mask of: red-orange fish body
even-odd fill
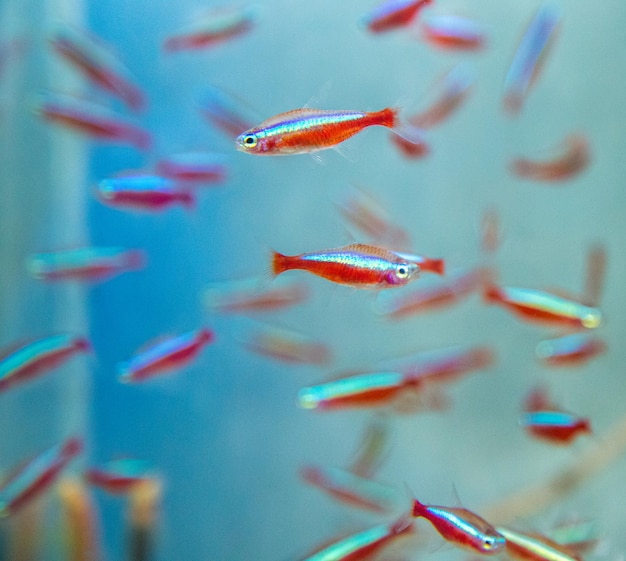
[[[291,269],[302,269],[337,283],[360,288],[385,288],[404,285],[418,275],[420,269],[416,264],[409,261],[388,250],[364,244],[353,244],[344,247],[291,256],[283,255],[274,251],[272,258],[272,272],[276,275]]]
[[[239,135],[236,140],[236,148],[241,151],[258,155],[286,155],[308,153],[333,147],[358,133],[367,127],[377,125],[394,129],[398,127],[399,121],[396,109],[387,108],[372,112],[341,110],[325,110],[304,108],[283,113],[269,119]]]

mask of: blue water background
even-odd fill
[[[86,367],[92,383],[79,405],[55,395],[55,407],[87,409],[88,462],[98,463],[124,453],[153,461],[164,476],[165,489],[156,547],[158,560],[281,560],[298,558],[324,540],[377,522],[379,518],[338,505],[302,482],[297,472],[305,462],[344,466],[351,460],[370,415],[364,411],[317,414],[296,408],[297,389],[343,368],[363,367],[400,354],[455,345],[491,344],[499,359],[488,372],[473,375],[453,388],[454,408],[443,413],[392,418],[392,450],[379,478],[402,487],[406,483],[426,502],[454,504],[453,486],[466,507],[477,509],[560,471],[625,413],[623,371],[626,301],[623,297],[625,192],[624,111],[626,52],[623,36],[626,8],[616,2],[592,3],[575,0],[562,4],[564,24],[555,46],[519,118],[510,118],[501,109],[503,79],[517,41],[538,2],[438,1],[430,12],[464,14],[486,25],[489,45],[480,53],[442,53],[402,32],[373,37],[356,24],[372,3],[361,1],[298,3],[274,0],[259,3],[259,23],[251,33],[211,50],[164,55],[159,45],[167,34],[183,25],[194,11],[215,3],[113,1],[84,4],[85,25],[115,47],[149,97],[149,108],[139,119],[156,137],[151,154],[91,142],[84,179],[86,227],[91,244],[145,248],[149,266],[86,290],[83,302],[96,354]],[[445,258],[451,271],[481,263],[480,220],[485,207],[499,210],[505,240],[495,259],[501,281],[509,285],[582,291],[586,250],[597,240],[606,245],[610,263],[601,305],[607,320],[601,332],[611,351],[588,365],[572,371],[552,372],[538,366],[533,357],[534,344],[553,331],[523,323],[474,296],[459,306],[396,323],[383,320],[371,312],[373,295],[310,278],[311,299],[292,309],[260,316],[263,322],[297,330],[331,345],[334,357],[332,367],[290,366],[246,352],[238,341],[255,323],[244,318],[207,314],[200,297],[208,283],[266,274],[270,247],[289,254],[351,243],[333,203],[352,181],[377,195],[411,236],[414,251]],[[345,156],[328,150],[321,165],[309,156],[259,158],[236,152],[231,141],[204,120],[197,109],[204,85],[216,85],[244,98],[258,120],[310,103],[323,108],[374,109],[400,105],[408,114],[422,108],[435,78],[458,62],[470,64],[477,81],[468,102],[452,119],[427,135],[433,153],[422,161],[405,161],[389,143],[387,131],[371,128],[349,142]],[[177,208],[157,216],[126,213],[100,205],[87,191],[100,179],[121,170],[152,165],[162,155],[196,149],[212,149],[228,156],[230,178],[225,185],[201,192],[198,208],[190,212]],[[202,326],[215,330],[217,340],[184,372],[136,386],[120,385],[115,367],[149,339]],[[624,459],[542,515],[523,524],[542,529],[571,514],[597,519],[609,537],[612,552],[623,551],[626,544],[622,532]],[[591,418],[596,436],[562,450],[530,440],[515,422],[527,389],[544,382],[565,407]],[[558,187],[517,180],[506,168],[510,157],[520,154],[540,154],[577,129],[589,135],[593,164],[579,177]],[[124,518],[121,501],[98,494],[104,548],[109,559],[119,558],[125,546]],[[410,552],[408,557],[462,557],[456,550],[431,551],[438,540],[431,549]],[[46,135],[46,124],[35,124],[33,134]]]

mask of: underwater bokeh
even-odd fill
[[[317,412],[297,407],[298,390],[351,370],[367,370],[416,352],[487,345],[495,354],[494,364],[448,385],[449,408],[415,413],[382,408],[389,435],[388,451],[374,477],[431,504],[463,506],[481,513],[517,492],[551,480],[602,445],[612,427],[626,414],[623,372],[626,305],[620,280],[626,277],[623,243],[626,211],[624,133],[626,51],[623,36],[626,8],[618,3],[560,2],[561,27],[520,112],[513,116],[503,109],[504,80],[519,41],[540,2],[434,0],[416,19],[456,13],[483,25],[486,44],[479,50],[442,50],[423,40],[416,24],[386,33],[369,33],[359,21],[376,3],[357,0],[298,3],[270,0],[254,4],[254,24],[247,32],[210,47],[166,53],[162,41],[215,2],[1,0],[0,46],[14,45],[0,52],[0,259],[0,342],[3,348],[31,338],[71,331],[89,338],[94,350],[1,395],[0,471],[4,472],[73,434],[85,440],[85,450],[66,472],[78,476],[84,468],[121,457],[141,458],[154,466],[163,481],[163,493],[153,534],[151,560],[302,559],[320,544],[397,516],[370,513],[333,500],[302,480],[304,465],[349,466],[374,415],[368,408]],[[379,292],[337,285],[299,270],[271,280],[270,250],[290,255],[371,240],[347,226],[336,206],[353,184],[375,197],[411,241],[403,250],[446,259],[446,279],[478,266],[492,267],[500,284],[583,295],[589,250],[602,246],[608,258],[600,302],[604,322],[596,331],[608,350],[584,365],[549,369],[535,358],[536,344],[563,331],[521,320],[500,307],[487,304],[478,290],[454,305],[396,320],[375,312],[385,299],[442,281],[424,273],[408,287]],[[230,96],[253,125],[287,110],[305,107],[375,111],[390,106],[412,116],[435,98],[437,78],[460,63],[474,79],[469,96],[450,119],[423,132],[430,153],[420,159],[406,159],[389,140],[390,132],[375,126],[320,156],[258,157],[235,150],[234,139],[209,121],[201,108],[214,87]],[[124,170],[151,169],[166,155],[205,150],[222,155],[228,171],[225,182],[198,187],[195,208],[177,206],[160,213],[136,212],[104,205],[93,193],[97,183]],[[593,520],[605,541],[587,558],[614,560],[624,552],[624,456],[618,457],[545,508],[509,522],[542,532],[571,517]],[[112,47],[148,100],[139,113],[91,84],[50,47],[49,34],[60,23],[87,29]],[[150,150],[99,141],[39,118],[32,107],[41,92],[69,93],[100,102],[153,135]],[[147,266],[101,282],[44,282],[30,277],[24,264],[29,254],[80,246],[110,246],[143,249]],[[216,337],[193,362],[178,371],[134,384],[120,384],[117,368],[150,340],[202,328],[210,329]],[[287,278],[302,279],[309,293],[305,301],[280,310],[244,314],[215,312],[205,305],[208,286],[254,277],[264,289]],[[517,424],[526,394],[537,385],[545,386],[558,404],[591,420],[593,431],[570,445],[555,447],[532,438]],[[512,174],[509,161],[522,155],[545,160],[568,134],[579,132],[589,140],[590,164],[579,175],[562,182],[534,182]],[[331,359],[323,364],[295,364],[252,352],[244,342],[266,326],[289,329],[328,346]],[[98,512],[101,559],[129,558],[127,500],[91,489]],[[68,559],[58,497],[48,491],[35,559]],[[428,539],[388,559],[459,558],[467,553],[450,547],[421,520],[418,533]],[[493,253],[481,247],[481,219],[490,208],[496,213],[503,241]],[[20,524],[1,520],[3,560]]]

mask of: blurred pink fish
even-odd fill
[[[380,33],[406,26],[412,22],[423,8],[432,2],[432,0],[386,0],[380,4],[369,13],[363,17],[362,22],[368,30],[374,33]]]
[[[191,362],[200,352],[204,346],[212,342],[216,336],[212,331],[203,328],[176,336],[157,339],[154,343],[147,344],[147,348],[140,350],[131,360],[118,366],[119,380],[124,383],[140,382],[159,374],[176,369],[179,369]]]
[[[167,38],[163,43],[163,47],[166,52],[171,52],[209,47],[225,42],[250,31],[256,20],[256,13],[250,6],[230,6],[213,9],[196,18],[193,25]]]
[[[409,118],[410,124],[422,129],[432,128],[446,120],[460,107],[467,98],[471,89],[474,80],[468,69],[464,66],[458,65],[453,68],[440,80],[439,91],[436,99],[429,107],[420,113]]]
[[[128,458],[123,458],[110,461],[101,466],[90,468],[86,471],[85,476],[86,480],[92,485],[99,487],[112,494],[122,494],[127,493],[140,482],[153,477],[154,471],[148,462],[136,459]]]
[[[331,352],[325,344],[313,340],[293,331],[264,326],[254,331],[243,340],[242,344],[248,349],[259,354],[289,363],[322,365],[331,362]]]
[[[66,25],[57,28],[50,38],[50,43],[57,52],[81,71],[93,82],[100,87],[118,97],[130,107],[136,110],[142,109],[146,102],[143,92],[132,82],[128,72],[114,56],[111,49],[102,44],[100,40],[83,31]]]
[[[601,340],[586,333],[576,333],[541,341],[536,348],[536,355],[539,360],[547,366],[565,366],[569,367],[576,366],[583,364],[606,351],[606,344]]]
[[[536,161],[523,158],[516,158],[511,163],[511,170],[517,175],[523,178],[538,181],[552,182],[565,181],[581,173],[588,165],[591,157],[589,143],[586,137],[581,134],[572,134],[567,136],[563,142],[562,153],[551,160],[543,161]]]
[[[54,483],[62,471],[67,465],[83,448],[82,441],[76,438],[71,438],[60,444],[56,445],[40,454],[15,470],[15,472],[6,479],[0,488],[0,518],[12,515],[45,491]]]
[[[520,111],[531,88],[539,75],[559,29],[561,17],[558,9],[552,4],[544,3],[539,8],[530,22],[518,46],[505,79],[504,90],[504,107],[507,112],[515,114]]]
[[[46,120],[81,132],[95,138],[112,142],[130,144],[141,150],[146,150],[150,148],[152,141],[150,133],[126,121],[100,106],[71,96],[49,93],[44,95],[35,106],[35,113],[39,115]]]
[[[449,50],[478,50],[483,48],[486,43],[485,33],[482,27],[472,20],[463,17],[448,15],[450,16],[433,16],[427,19],[422,22],[422,35],[425,40],[436,47]]]
[[[146,262],[146,257],[143,251],[134,249],[129,250],[117,247],[87,247],[47,253],[33,254],[27,260],[27,268],[30,274],[36,279],[48,281],[66,280],[101,281],[127,271],[142,269]]]
[[[138,172],[129,172],[100,181],[96,188],[96,196],[102,202],[115,208],[140,210],[153,212],[162,211],[171,206],[178,203],[188,208],[195,206],[195,199],[192,193],[188,190],[180,188],[174,181],[157,175]]]
[[[191,152],[187,153],[176,154],[162,159],[157,163],[156,168],[158,173],[176,181],[197,184],[221,183],[226,179],[227,173],[227,168],[225,164],[225,160],[222,156],[209,152]]]
[[[28,343],[16,345],[2,351],[0,358],[0,393],[16,384],[33,378],[45,372],[56,368],[78,352],[86,352],[91,349],[91,345],[87,339],[71,335],[58,335],[32,341]]]

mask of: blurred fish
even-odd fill
[[[62,280],[101,281],[127,271],[138,270],[144,268],[146,261],[146,256],[142,250],[113,247],[88,247],[47,253],[33,254],[28,257],[26,265],[31,276],[38,280],[53,281]]]
[[[506,540],[506,551],[509,556],[519,561],[582,561],[582,558],[573,550],[556,542],[544,535],[537,533],[524,533],[505,527],[498,526],[497,529],[499,533],[503,535]]]
[[[449,383],[474,370],[481,370],[487,368],[495,362],[495,353],[491,348],[480,346],[465,348],[452,348],[440,350],[433,352],[422,353],[408,359],[400,359],[393,364],[413,379],[413,383],[423,386],[434,384]]]
[[[397,134],[415,142],[421,141],[421,134],[419,130],[401,121],[397,110],[388,108],[372,112],[341,110],[327,110],[304,108],[279,114],[240,134],[235,141],[236,148],[243,152],[259,155],[283,155],[302,154],[332,148],[370,126],[383,126],[391,129]]]
[[[148,150],[152,142],[150,133],[124,120],[120,117],[101,106],[72,96],[57,94],[47,93],[35,104],[34,111],[44,119],[78,131],[98,139],[117,143],[130,144],[141,150]]]
[[[473,292],[480,289],[491,275],[491,270],[480,267],[455,276],[449,281],[443,284],[439,284],[429,288],[419,288],[410,292],[400,294],[399,296],[391,295],[385,298],[379,298],[375,307],[375,311],[380,314],[392,319],[401,319],[442,307],[454,304],[466,297]]]
[[[118,366],[119,378],[120,382],[127,383],[140,382],[162,373],[183,367],[193,360],[205,345],[212,342],[215,337],[213,332],[203,328],[172,337],[159,338],[156,342],[147,344],[146,348],[140,351],[129,361]]]
[[[558,411],[559,409],[552,401],[548,394],[546,388],[542,386],[539,386],[532,389],[528,394],[525,399],[523,408],[525,412],[550,411]]]
[[[487,302],[498,304],[510,310],[521,318],[530,321],[576,328],[596,328],[601,324],[602,316],[600,309],[584,305],[576,301],[561,297],[551,293],[532,289],[505,287],[500,287],[493,285],[487,285],[484,292],[484,297]]]
[[[309,338],[293,331],[266,326],[262,326],[248,335],[242,340],[242,344],[248,349],[256,353],[289,363],[323,365],[331,361],[331,353],[327,345]]]
[[[213,285],[205,290],[203,297],[204,306],[211,312],[226,313],[248,313],[272,311],[295,305],[305,300],[308,293],[307,285],[299,281],[290,279],[279,279],[270,286],[261,289],[257,278],[241,282],[229,282]]]
[[[324,491],[337,500],[355,507],[380,513],[392,512],[397,505],[398,493],[394,487],[366,478],[357,475],[349,471],[338,468],[308,465],[300,470],[301,475],[306,482]]]
[[[175,181],[156,175],[136,171],[134,172],[126,172],[115,177],[104,179],[97,184],[95,190],[98,200],[115,208],[154,212],[163,211],[167,208],[176,204],[181,204],[187,208],[192,208],[195,204],[195,199],[192,192],[177,185]]]
[[[475,513],[464,508],[456,507],[447,507],[421,504],[417,499],[413,499],[413,505],[412,516],[417,517],[422,517],[429,521],[444,539],[457,546],[484,555],[490,555],[500,553],[505,548],[505,539],[492,525]]]
[[[379,33],[388,31],[409,25],[423,8],[432,2],[432,0],[386,0],[375,8],[362,18],[362,23],[370,31],[374,33]]]
[[[350,189],[342,198],[341,202],[337,204],[338,210],[347,222],[379,244],[388,244],[395,247],[406,247],[409,242],[409,235],[406,230],[396,224],[380,203],[371,195],[353,184]]]
[[[187,153],[175,154],[163,159],[159,160],[156,166],[157,173],[176,181],[197,184],[221,183],[227,178],[227,170],[224,157],[211,152],[189,152]]]
[[[417,381],[414,376],[392,371],[381,371],[348,375],[316,385],[302,388],[298,393],[298,403],[301,408],[306,409],[328,410],[344,408],[361,407],[378,407],[391,404],[401,393],[408,389],[417,389]]]
[[[589,420],[561,410],[549,410],[545,411],[531,411],[523,413],[519,418],[519,424],[525,428],[531,435],[555,444],[570,444],[580,433],[591,433],[591,428]]]
[[[388,250],[364,244],[353,244],[348,246],[292,256],[287,256],[274,251],[272,255],[271,268],[273,275],[278,275],[288,270],[301,269],[334,282],[360,288],[387,288],[405,285],[419,275],[419,268],[416,264],[400,257]]]
[[[397,256],[410,262],[416,264],[419,268],[420,272],[431,272],[440,275],[445,275],[445,261],[439,257],[434,259],[428,257],[410,253],[394,251]]]
[[[366,478],[372,477],[389,451],[389,424],[386,417],[376,414],[368,424],[363,439],[359,448],[359,452],[349,469],[353,473],[358,476]]]
[[[48,489],[56,480],[62,471],[67,465],[82,449],[82,440],[75,438],[70,438],[64,442],[54,446],[43,452],[17,469],[0,487],[0,518],[15,514],[18,510]]]
[[[588,166],[590,159],[590,151],[588,139],[583,134],[571,134],[565,138],[561,154],[550,160],[544,161],[538,161],[521,158],[513,159],[510,166],[513,172],[520,177],[530,180],[552,182],[565,181],[579,174]]]
[[[541,341],[536,348],[536,355],[539,360],[547,366],[576,366],[584,363],[601,354],[606,351],[606,345],[602,340],[585,333],[575,333]]]
[[[153,476],[155,471],[147,461],[130,458],[123,458],[110,461],[101,466],[88,469],[85,473],[85,477],[88,483],[96,486],[112,494],[124,494],[129,492],[136,484]]]
[[[53,32],[49,40],[53,48],[62,56],[82,72],[89,79],[98,86],[111,93],[123,101],[131,108],[137,110],[142,109],[146,103],[145,95],[132,81],[127,71],[113,54],[112,50],[99,39],[86,32],[67,25],[61,25]]]
[[[438,86],[438,94],[434,102],[425,110],[409,118],[409,123],[421,129],[428,129],[440,124],[449,118],[463,103],[467,98],[471,90],[474,80],[474,78],[467,66],[458,64],[444,75],[442,79],[440,78]]]
[[[402,536],[407,535],[413,531],[413,522],[405,516],[390,524],[383,524],[371,528],[335,542],[302,559],[302,561],[368,561],[378,558],[378,554]]]
[[[422,21],[422,37],[429,43],[439,48],[454,50],[478,50],[483,48],[486,43],[486,37],[483,27],[478,24],[474,21],[467,18],[449,15],[450,16],[433,16]]]
[[[515,114],[520,111],[531,88],[539,75],[559,29],[561,18],[560,11],[552,4],[544,3],[539,8],[530,22],[516,50],[513,60],[505,78],[504,91],[504,107],[507,112]]]
[[[167,52],[172,52],[212,47],[249,32],[253,27],[257,18],[256,10],[249,6],[234,5],[212,9],[194,19],[194,23],[186,29],[180,31],[165,39],[163,43],[163,49]]]
[[[73,355],[79,352],[88,352],[92,347],[87,339],[72,335],[58,335],[37,340],[11,348],[2,352],[0,358],[0,392],[4,391],[16,384],[33,378],[59,366]]]
[[[251,121],[246,117],[242,101],[214,86],[206,86],[200,100],[200,111],[212,124],[224,132],[231,138],[235,138],[244,131],[252,127]]]
[[[582,301],[590,305],[598,305],[602,296],[607,264],[607,254],[604,244],[598,243],[592,245],[587,254],[584,289]]]
[[[547,533],[549,538],[560,545],[565,545],[567,549],[574,552],[578,555],[589,551],[595,548],[601,540],[597,523],[590,520],[576,518],[564,521],[551,528]]]
[[[67,478],[60,481],[58,487],[58,494],[64,508],[65,528],[69,553],[66,561],[98,561],[102,558],[100,548],[98,526],[98,519],[96,506],[90,496],[89,491],[80,480]]]
[[[400,152],[405,158],[412,159],[419,159],[425,157],[430,153],[430,149],[426,141],[416,136],[415,138],[411,139],[405,137],[397,134],[391,134],[390,139],[392,143]]]

